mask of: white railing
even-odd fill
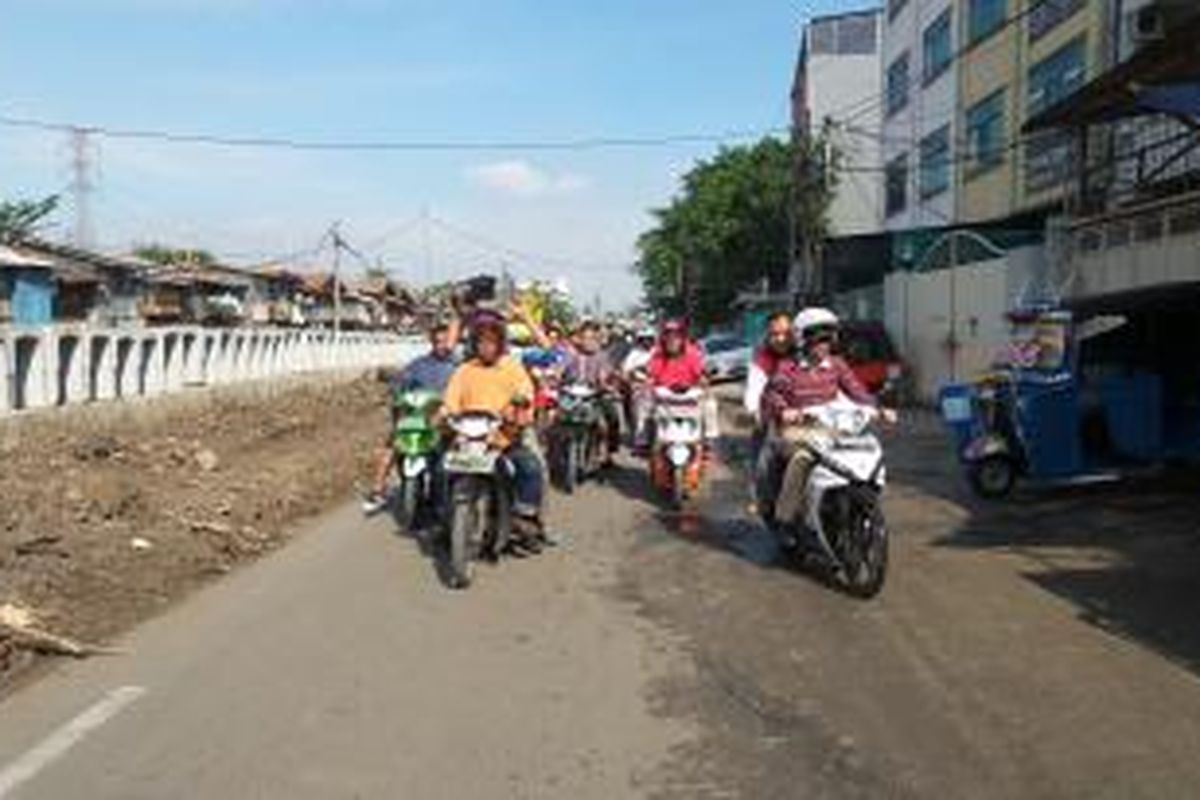
[[[115,328],[73,323],[40,327],[0,327],[0,415],[16,411],[157,396],[199,386],[223,385],[311,372],[399,365],[423,349],[422,339],[370,332],[343,332],[337,337],[330,331],[275,329],[218,329],[186,326],[154,328]]]

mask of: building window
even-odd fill
[[[968,109],[965,122],[968,164],[967,176],[972,177],[987,171],[1003,163],[1006,149],[1004,116],[1005,90],[1001,89]]]
[[[889,22],[894,19],[906,5],[908,0],[888,0],[887,5]]]
[[[907,206],[908,162],[908,154],[906,153],[898,156],[888,163],[885,169],[885,213],[888,218],[904,211]]]
[[[1077,150],[1069,132],[1054,130],[1037,133],[1024,144],[1025,157],[1024,164],[1025,187],[1030,193],[1043,191],[1057,187],[1066,183],[1074,172]]]
[[[967,26],[968,42],[972,44],[990,35],[1004,25],[1007,11],[1007,0],[968,0],[968,21]]]
[[[1059,24],[1067,19],[1084,6],[1086,0],[1042,0],[1029,9],[1028,28],[1030,42],[1037,41]]]
[[[1078,37],[1030,68],[1027,83],[1027,114],[1032,116],[1065,98],[1081,86],[1084,80],[1086,55],[1084,37]]]
[[[888,68],[886,78],[886,89],[887,111],[888,117],[907,107],[909,95],[909,55],[906,51],[896,59]]]
[[[949,188],[950,178],[950,125],[945,125],[922,139],[920,143],[920,169],[918,178],[921,199],[926,199],[938,195]]]
[[[926,84],[930,83],[943,73],[950,65],[953,59],[952,44],[951,9],[947,8],[935,21],[926,28],[923,35],[923,80]]]

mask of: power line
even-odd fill
[[[448,222],[437,216],[431,215],[428,220],[436,227],[449,234],[503,257],[524,261],[589,270],[610,268],[617,265],[589,264],[565,257],[540,254],[513,248],[482,235],[465,229]]]
[[[55,122],[38,119],[0,115],[0,126],[40,130],[51,132],[78,132],[113,139],[153,141],[172,144],[186,144],[236,148],[252,148],[339,152],[532,151],[570,151],[664,147],[698,144],[711,144],[750,139],[787,132],[787,127],[752,130],[736,130],[719,133],[692,133],[657,136],[600,136],[555,140],[479,140],[475,141],[429,140],[397,141],[307,140],[284,137],[252,136],[226,136],[198,133],[182,133],[163,130],[111,128],[102,126]]]

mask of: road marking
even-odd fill
[[[9,797],[14,790],[33,778],[48,766],[60,758],[87,735],[110,720],[143,695],[147,689],[137,686],[127,686],[112,691],[101,700],[56,730],[40,743],[0,771],[0,800]]]

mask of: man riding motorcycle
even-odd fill
[[[769,318],[763,341],[753,354],[748,370],[743,401],[744,408],[754,420],[754,426],[750,441],[750,464],[757,465],[766,435],[766,426],[760,415],[762,395],[770,379],[775,373],[781,363],[795,358],[796,343],[791,316],[787,311],[774,312]],[[753,497],[756,493],[755,481],[751,480],[750,490]]]
[[[601,346],[599,324],[590,320],[582,323],[576,331],[574,347],[567,360],[564,376],[567,383],[584,383],[598,390],[605,390],[613,387],[616,375],[607,352]],[[607,452],[605,463],[609,466],[620,447],[620,421],[618,412],[610,397],[602,396],[600,400],[600,408],[603,415],[607,431]]]
[[[637,330],[632,346],[620,364],[620,374],[623,416],[627,428],[631,434],[636,428],[636,401],[647,379],[647,367],[653,354],[657,333],[653,327],[645,326]]]
[[[408,363],[389,383],[392,396],[398,391],[425,390],[441,394],[444,390],[458,364],[455,350],[458,342],[460,325],[456,317],[453,321],[436,323],[429,332],[430,350],[424,355]],[[383,445],[377,453],[371,491],[363,502],[363,511],[368,514],[376,513],[385,507],[389,475],[395,463],[395,451],[392,439],[397,420],[395,407],[393,405],[391,423]],[[434,487],[440,482],[435,480]]]
[[[543,545],[549,543],[542,524],[544,477],[541,459],[524,443],[521,433],[531,422],[530,406],[534,391],[530,376],[520,363],[506,354],[506,325],[503,317],[493,312],[480,312],[472,323],[470,332],[473,356],[453,373],[444,393],[442,411],[443,418],[471,411],[491,412],[507,420],[498,443],[513,469],[514,499],[513,510],[515,527],[518,537],[514,545],[517,555],[540,551]]]
[[[797,357],[780,361],[763,392],[760,411],[762,420],[769,431],[758,462],[757,502],[764,522],[774,529],[776,505],[788,465],[796,459],[797,482],[803,485],[814,463],[805,445],[821,447],[829,443],[829,432],[804,417],[804,409],[833,401],[840,392],[854,402],[875,407],[876,402],[845,361],[832,352],[840,323],[836,315],[827,309],[814,307],[803,310],[795,318],[793,330],[798,349]],[[895,422],[895,412],[884,408],[880,418],[889,423]],[[781,436],[781,428],[789,428],[787,437]]]

